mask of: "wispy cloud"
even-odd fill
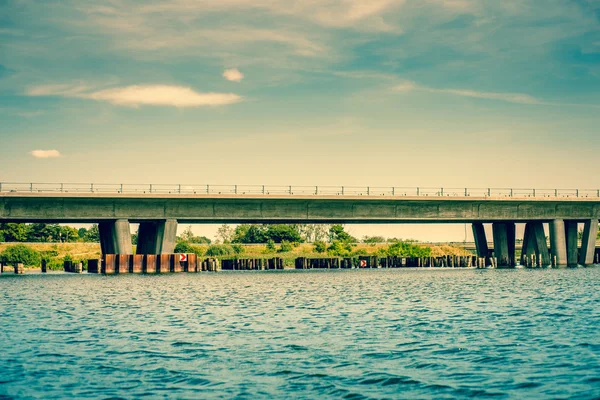
[[[241,82],[244,77],[244,76],[237,68],[234,68],[230,69],[225,69],[222,75],[226,80],[236,82]]]
[[[411,81],[403,81],[393,87],[394,91],[406,93],[413,91],[419,91],[432,93],[447,94],[458,96],[501,101],[522,104],[547,104],[542,101],[530,95],[521,93],[503,93],[493,92],[477,91],[465,89],[445,89],[433,88],[419,85]]]
[[[87,85],[76,85],[53,84],[30,87],[25,93],[30,96],[55,96],[88,99],[108,102],[116,105],[134,107],[142,105],[185,107],[216,106],[232,104],[242,101],[242,97],[232,93],[197,92],[187,87],[164,85],[136,85],[98,90],[91,90]]]
[[[57,150],[34,150],[29,153],[29,154],[36,158],[52,158],[61,157],[61,153]]]

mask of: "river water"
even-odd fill
[[[380,270],[233,272],[147,276],[46,275],[0,276],[0,398],[248,398],[458,398],[475,397],[520,398],[600,398],[600,267],[566,270]]]

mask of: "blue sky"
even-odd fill
[[[0,181],[331,185],[497,187],[598,187],[600,140],[600,7],[595,0],[290,0],[60,1],[7,0],[0,4],[0,172]]]

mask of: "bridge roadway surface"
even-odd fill
[[[0,222],[96,222],[125,219],[133,223],[160,220],[176,220],[181,223],[450,223],[507,221],[518,222],[538,221],[545,222],[559,219],[583,222],[600,218],[600,198],[552,197],[519,198],[511,197],[372,196],[286,195],[257,195],[179,194],[51,193],[1,192],[0,197]]]

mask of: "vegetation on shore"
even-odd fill
[[[361,241],[350,235],[342,225],[271,225],[241,224],[234,229],[226,225],[221,226],[217,233],[217,239],[215,243],[203,236],[194,236],[190,226],[177,238],[176,253],[194,253],[202,257],[229,258],[260,258],[281,257],[286,265],[292,265],[296,257],[353,257],[365,255],[413,257],[422,257],[448,255],[471,255],[469,251],[457,246],[443,245],[428,245],[409,240],[389,239],[380,236],[364,237]],[[83,262],[101,256],[98,228],[96,224],[88,229],[80,229],[52,224],[0,224],[0,240],[13,243],[0,243],[0,260],[3,264],[20,262],[29,267],[39,267],[42,260],[46,260],[48,269],[62,269],[65,261]],[[132,234],[132,241],[135,247],[137,241],[137,234]]]

